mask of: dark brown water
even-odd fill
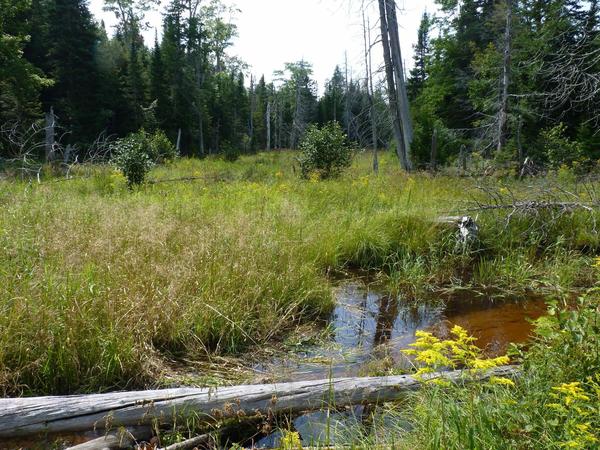
[[[508,344],[526,342],[533,328],[529,320],[539,318],[546,310],[543,298],[539,297],[500,299],[487,295],[477,295],[472,292],[463,292],[435,301],[424,302],[404,301],[400,298],[387,296],[360,283],[351,283],[340,286],[337,295],[337,305],[330,320],[331,339],[322,345],[310,347],[300,352],[257,365],[255,369],[268,379],[280,381],[363,375],[377,367],[377,362],[386,357],[387,364],[402,367],[408,363],[401,352],[414,342],[416,330],[428,330],[441,337],[447,337],[452,326],[459,325],[477,338],[476,344],[490,356],[504,354]]]

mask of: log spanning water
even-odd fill
[[[465,376],[465,371],[453,371],[431,374],[419,379],[409,375],[383,377],[345,378],[264,385],[249,385],[215,388],[187,388],[70,396],[4,399],[0,399],[0,438],[18,437],[44,433],[68,433],[111,428],[119,426],[129,427],[155,423],[170,423],[175,416],[190,414],[207,418],[239,417],[304,411],[361,404],[375,404],[397,400],[407,392],[419,389],[425,380],[442,379],[456,383],[485,380],[492,376],[516,377],[520,370],[512,366],[503,366],[482,374]]]

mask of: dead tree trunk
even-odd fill
[[[180,127],[178,130],[178,134],[176,143],[176,147],[178,154],[181,150],[181,141],[182,131]]]
[[[252,151],[254,144],[254,125],[253,118],[256,107],[255,103],[255,94],[254,79],[251,73],[250,80],[250,110],[249,125],[249,129],[250,151]]]
[[[402,121],[401,106],[398,101],[399,97],[397,91],[397,81],[395,77],[395,73],[394,62],[392,54],[392,48],[390,43],[391,35],[389,28],[388,16],[387,12],[388,8],[388,3],[392,3],[392,7],[395,8],[395,2],[392,0],[378,0],[380,17],[381,37],[388,90],[388,100],[390,113],[392,121],[397,154],[402,168],[407,171],[411,170],[411,165],[408,156]]]
[[[467,167],[467,160],[466,149],[465,145],[461,145],[460,151],[459,154],[459,163],[460,175],[462,176],[466,175]]]
[[[406,81],[399,37],[397,16],[395,0],[387,0],[388,28],[390,35],[390,41],[393,64],[397,87],[396,92],[398,97],[397,104],[400,110],[400,117],[402,122],[403,134],[405,145],[407,162],[410,170],[412,170],[411,151],[411,146],[413,138],[413,131],[406,85]]]
[[[50,111],[45,115],[45,161],[50,162],[53,158],[54,154],[55,136],[55,117],[53,107],[50,107]]]
[[[432,136],[431,150],[430,163],[430,170],[434,173],[437,169],[437,158],[438,136],[438,131],[435,127]]]
[[[344,54],[345,60],[345,72],[344,85],[345,89],[344,104],[344,117],[346,124],[346,133],[349,138],[351,138],[351,123],[349,101],[349,86],[348,69],[347,50]]]
[[[498,121],[497,151],[500,152],[506,146],[508,122],[508,93],[510,81],[511,47],[512,21],[512,0],[506,0],[506,21],[503,51],[503,65],[501,83],[501,90],[500,107]]]
[[[375,114],[374,95],[372,72],[371,43],[370,32],[370,26],[369,22],[365,17],[365,12],[363,8],[362,14],[363,24],[364,52],[367,94],[369,105],[369,116],[371,124],[373,155],[373,170],[375,174],[378,174],[379,169],[378,154],[377,152],[378,140],[376,118]]]
[[[194,414],[195,418],[215,419],[284,413],[339,407],[361,404],[376,404],[398,400],[408,392],[420,389],[426,380],[441,379],[456,383],[475,382],[487,379],[492,376],[502,376],[517,377],[520,369],[510,366],[504,366],[485,372],[454,371],[424,375],[418,379],[410,375],[382,377],[329,379],[265,385],[250,385],[199,389],[191,388],[55,397],[0,399],[0,438],[24,436],[40,433],[58,433],[133,426],[171,424],[176,417]]]
[[[266,124],[266,130],[267,134],[266,139],[266,150],[269,151],[271,150],[271,103],[269,100],[267,103],[265,122]]]
[[[521,138],[521,134],[523,125],[523,121],[522,116],[519,115],[516,133],[516,142],[518,154],[517,156],[518,156],[519,165],[522,165],[524,161],[524,153]]]

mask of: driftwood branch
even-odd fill
[[[592,212],[595,208],[599,208],[600,205],[593,203],[588,204],[575,202],[562,202],[540,201],[519,201],[511,204],[501,204],[479,205],[478,207],[469,209],[468,212],[473,212],[489,210],[499,210],[503,209],[508,210],[519,210],[524,212],[529,211],[547,209],[552,209],[566,211],[573,211],[577,209],[581,209]]]
[[[473,374],[462,371],[453,371],[427,375],[420,379],[410,375],[362,378],[346,378],[265,385],[248,385],[228,387],[195,389],[191,388],[55,397],[0,399],[0,438],[23,436],[41,433],[76,432],[122,426],[127,427],[170,422],[177,416],[193,415],[208,420],[215,418],[257,416],[321,409],[325,407],[340,407],[359,404],[375,404],[397,400],[408,392],[419,389],[424,381],[438,378],[457,383],[468,382],[487,379],[491,376],[516,376],[520,369],[510,366],[504,366],[485,373]]]

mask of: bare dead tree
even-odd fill
[[[406,144],[410,142],[410,132],[405,122],[406,114],[402,113],[403,109],[408,110],[408,104],[402,105],[401,100],[403,97],[402,90],[405,84],[401,58],[398,61],[399,53],[399,40],[397,30],[397,22],[395,14],[396,5],[394,0],[378,0],[382,43],[388,92],[388,105],[392,120],[397,154],[402,168],[407,171],[412,170],[412,164],[410,158],[410,146]],[[396,26],[396,30],[391,29]]]
[[[362,10],[362,22],[363,30],[364,52],[364,60],[366,75],[366,83],[370,122],[371,126],[373,161],[372,165],[374,173],[377,174],[379,170],[378,153],[377,154],[378,141],[377,126],[375,112],[372,66],[371,45],[371,39],[369,23],[365,13],[364,3],[363,1]]]
[[[412,123],[410,115],[409,103],[406,85],[406,74],[404,68],[404,62],[402,56],[398,29],[399,27],[397,17],[397,6],[394,0],[387,0],[388,28],[390,32],[390,41],[392,52],[393,65],[397,83],[398,104],[400,108],[400,115],[403,127],[403,135],[405,143],[408,165],[412,167],[411,156],[411,146],[413,138],[413,134]]]
[[[252,74],[250,76],[250,103],[249,126],[249,134],[251,149],[253,144],[254,138],[254,120],[253,116],[256,109],[256,98],[255,91],[254,78]]]
[[[508,111],[508,98],[510,79],[511,53],[512,21],[512,0],[506,0],[506,21],[503,48],[503,60],[501,84],[501,88],[500,107],[498,115],[498,125],[497,148],[498,152],[502,151],[506,144],[507,139]]]
[[[267,103],[267,105],[265,119],[267,135],[266,140],[266,150],[269,151],[271,150],[271,103],[270,99]]]
[[[570,111],[585,112],[589,115],[588,123],[596,125],[600,124],[600,49],[597,45],[593,45],[594,39],[589,33],[583,30],[579,39],[574,43],[569,42],[563,35],[554,39],[564,41],[554,53],[543,59],[540,57],[543,63],[540,73],[551,85],[549,92],[544,93],[546,107],[555,110],[560,110],[564,115]]]
[[[430,159],[430,171],[435,172],[437,169],[437,162],[438,140],[438,131],[437,127],[435,127],[432,134],[431,150]]]

